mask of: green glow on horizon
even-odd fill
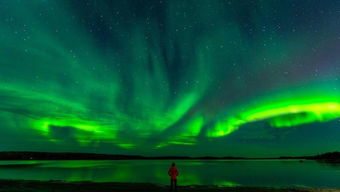
[[[219,181],[214,183],[216,184],[214,185],[229,187],[235,187],[240,186],[242,185],[234,182],[228,181]]]

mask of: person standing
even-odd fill
[[[169,175],[171,179],[170,182],[170,191],[176,190],[175,191],[177,192],[177,177],[179,174],[179,172],[177,168],[176,167],[175,163],[172,163],[172,165],[169,169],[168,171],[168,175]]]

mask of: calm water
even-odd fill
[[[321,163],[313,161],[305,161],[302,163],[296,160],[231,160],[214,160],[210,161],[198,160],[177,160],[176,163],[180,173],[178,180],[179,185],[205,184],[212,185],[239,186],[297,186],[320,187],[327,187],[340,188],[340,166]],[[167,170],[172,161],[162,160],[144,160],[136,161],[132,160],[102,161],[91,161],[86,160],[82,161],[0,161],[0,178],[5,179],[51,180],[83,181],[84,180],[100,182],[105,182],[109,181],[116,182],[147,182],[161,184],[168,184],[169,180],[167,174]]]

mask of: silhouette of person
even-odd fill
[[[175,191],[177,192],[177,177],[179,174],[179,172],[175,165],[175,163],[172,163],[172,165],[169,169],[168,171],[168,175],[169,175],[171,179],[170,182],[170,191],[176,190]]]

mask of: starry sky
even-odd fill
[[[175,155],[202,156],[258,156],[305,155],[340,150],[340,0],[259,0],[249,1],[227,0],[128,0],[120,1],[94,0],[0,0],[0,151],[89,152],[119,154],[136,154],[150,156]]]

